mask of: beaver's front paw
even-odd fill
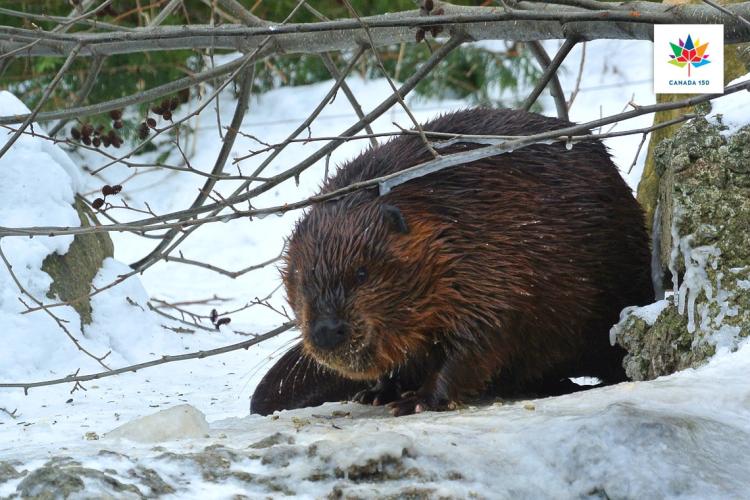
[[[363,404],[378,406],[390,403],[399,399],[401,389],[399,383],[391,379],[380,379],[375,385],[368,389],[363,390],[359,392],[353,397],[353,401]]]
[[[392,402],[387,405],[391,413],[395,416],[400,416],[429,411],[440,411],[453,410],[457,408],[457,403],[438,398],[432,395],[428,395],[422,394],[418,391],[409,391],[401,395],[401,399]]]

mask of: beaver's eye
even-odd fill
[[[355,276],[357,284],[362,284],[366,281],[368,276],[366,267],[361,267],[357,269]]]

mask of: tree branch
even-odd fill
[[[328,193],[312,196],[304,200],[278,206],[240,211],[229,214],[206,217],[202,219],[171,223],[167,221],[186,215],[195,215],[246,201],[260,194],[255,190],[229,198],[220,204],[208,205],[189,211],[183,211],[133,222],[100,226],[76,227],[34,227],[18,228],[0,227],[0,236],[18,236],[83,234],[112,231],[126,231],[136,229],[143,231],[153,231],[204,224],[210,222],[223,222],[242,217],[254,217],[284,213],[340,197],[351,192],[379,185],[382,194],[407,181],[436,171],[500,154],[536,143],[554,141],[567,141],[584,132],[586,138],[600,138],[642,133],[643,129],[625,132],[592,135],[587,133],[595,128],[655,112],[690,107],[722,96],[722,94],[701,94],[680,101],[659,103],[646,106],[640,106],[635,109],[585,123],[506,141],[499,144],[445,156],[389,175],[353,184]],[[750,80],[727,86],[723,95],[750,90]],[[289,179],[307,161],[277,175],[268,182],[275,182],[280,178]]]
[[[23,133],[26,128],[32,123],[42,107],[45,105],[51,94],[60,82],[62,78],[81,50],[81,45],[76,45],[68,56],[64,63],[48,86],[46,87],[42,96],[32,112],[28,115],[21,125],[0,149],[0,157],[2,157]]]
[[[247,349],[252,346],[276,336],[294,327],[294,322],[288,322],[264,334],[256,336],[251,339],[242,342],[208,350],[204,350],[178,355],[167,355],[154,360],[107,371],[86,375],[72,375],[61,378],[36,382],[0,383],[0,388],[22,388],[26,395],[31,388],[69,383],[79,384],[83,382],[105,378],[129,372],[135,372],[139,370],[163,364],[192,359],[201,359],[242,349]]]
[[[443,25],[453,31],[459,28],[474,40],[497,39],[524,41],[568,38],[576,36],[586,40],[605,38],[651,40],[653,24],[724,24],[726,43],[750,42],[750,30],[741,19],[750,17],[750,1],[726,6],[729,16],[709,5],[693,4],[673,5],[639,1],[622,4],[612,4],[608,10],[588,10],[549,3],[519,2],[518,6],[525,10],[508,8],[455,6],[444,3],[445,15],[424,17],[415,10],[363,18],[371,32],[374,46],[382,46],[414,41],[414,28]],[[324,22],[250,27],[231,25],[215,27],[201,25],[139,29],[131,32],[89,33],[64,34],[0,26],[0,52],[9,52],[38,39],[42,41],[20,53],[27,56],[50,55],[66,55],[80,42],[83,46],[82,55],[106,55],[161,50],[214,48],[248,52],[259,48],[262,37],[273,36],[274,43],[261,52],[261,56],[277,53],[314,53],[355,49],[365,37],[360,22],[354,18]]]
[[[548,84],[551,85],[550,92],[554,100],[556,106],[558,118],[568,121],[568,107],[565,101],[561,85],[557,73],[559,68],[569,53],[574,48],[578,41],[576,38],[567,38],[551,62],[549,57],[540,42],[532,42],[530,46],[532,51],[543,69],[543,73],[534,89],[527,98],[522,106],[524,110],[528,111]]]
[[[96,104],[57,111],[41,112],[36,115],[36,121],[45,121],[89,116],[123,108],[128,106],[156,100],[164,96],[232,72],[246,63],[245,58],[241,57],[227,63],[205,71],[179,79],[174,81],[142,92]],[[0,116],[0,125],[7,125],[21,123],[28,118],[31,114],[11,115]]]

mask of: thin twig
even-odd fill
[[[361,106],[354,95],[354,94],[346,83],[345,79],[342,79],[338,70],[330,55],[326,53],[321,54],[322,61],[335,81],[341,80],[341,89],[349,101],[357,116],[360,120],[364,118],[364,113]],[[374,133],[370,124],[367,124],[365,128],[366,132],[371,135],[370,140],[371,145],[373,148],[378,146],[378,142],[374,137]]]
[[[344,71],[340,73],[334,84],[324,97],[320,101],[316,107],[300,125],[281,143],[276,147],[274,152],[259,165],[250,177],[255,177],[261,174],[266,167],[284,150],[286,146],[290,143],[301,133],[306,130],[325,108],[336,94],[341,85],[357,62],[362,56],[366,50],[364,47],[360,47],[354,55],[353,55]],[[232,161],[237,164],[249,156],[241,156]],[[250,184],[245,182],[237,191],[242,191]],[[361,118],[360,121],[365,120]]]
[[[209,350],[204,350],[178,355],[166,355],[161,358],[112,370],[85,375],[72,375],[61,378],[35,382],[0,383],[0,388],[22,388],[26,395],[31,388],[69,383],[78,383],[100,379],[164,364],[192,359],[201,359],[242,349],[247,349],[252,346],[274,337],[294,327],[294,322],[288,322],[270,331],[256,336],[251,339],[241,342]]]
[[[105,56],[95,56],[90,66],[88,75],[74,98],[72,106],[76,107],[83,103],[93,89],[97,81],[100,72],[104,65],[105,60]],[[49,130],[48,135],[53,138],[67,122],[65,119],[61,119]]]
[[[212,174],[216,175],[222,171],[232,147],[246,110],[253,80],[254,68],[251,68],[251,73],[247,75],[242,92],[244,96],[238,103],[233,120],[216,161]],[[147,255],[131,266],[141,272],[158,260],[154,257],[169,255],[190,233],[186,233],[174,244],[168,248],[178,234],[178,230],[170,230],[156,247]],[[191,208],[198,208],[203,204],[216,183],[214,179],[209,178],[206,182],[202,191],[194,201]],[[282,25],[292,18],[306,0],[300,0],[285,19]],[[260,46],[246,58],[253,58],[272,37],[268,36]]]
[[[660,111],[684,108],[707,102],[723,95],[719,94],[701,94],[680,101],[659,103],[645,106],[615,115],[580,124],[529,136],[500,145],[476,149],[443,157],[390,175],[354,184],[326,194],[316,195],[300,201],[279,206],[241,211],[226,215],[205,217],[199,220],[191,220],[178,223],[169,223],[164,221],[187,215],[195,215],[219,208],[218,204],[204,206],[190,211],[178,211],[165,216],[115,225],[88,227],[36,227],[16,228],[0,227],[0,236],[60,235],[67,234],[85,234],[99,232],[131,230],[154,231],[178,227],[188,227],[216,221],[226,221],[241,217],[257,217],[266,215],[283,213],[339,197],[354,191],[380,185],[383,192],[405,181],[401,174],[406,174],[413,178],[414,169],[426,166],[437,170],[500,154],[510,146],[517,148],[540,142],[547,142],[552,140],[567,141],[579,134],[601,126]],[[228,198],[221,205],[235,204],[251,199],[259,194],[257,188],[246,193]],[[724,95],[745,91],[750,88],[750,81],[744,81],[725,87]],[[269,182],[279,182],[291,178],[300,166],[298,165],[274,177]],[[634,132],[628,131],[609,134],[585,135],[590,138],[599,138],[623,135]],[[636,133],[642,133],[640,128]]]
[[[4,155],[22,134],[25,129],[33,122],[35,117],[46,103],[50,96],[62,79],[62,78],[77,56],[81,49],[80,43],[71,52],[51,82],[45,89],[39,101],[32,112],[24,121],[21,125],[0,150],[0,158]]]
[[[583,41],[582,46],[581,59],[575,85],[573,90],[566,104],[568,110],[569,112],[579,92],[582,79],[585,62],[587,42]]]
[[[567,56],[577,43],[579,39],[571,37],[566,39],[552,61],[549,60],[549,57],[540,42],[531,42],[530,48],[542,67],[544,71],[537,84],[525,101],[522,107],[524,110],[528,111],[537,99],[549,82],[551,86],[550,92],[554,100],[557,110],[558,117],[563,120],[568,120],[568,108],[565,102],[563,93],[557,73],[559,68]]]
[[[350,0],[343,0],[348,10],[361,24],[369,41],[370,47],[380,70],[386,79],[394,95],[397,99],[399,103],[406,113],[417,131],[419,131],[422,141],[429,153],[436,159],[439,155],[432,146],[430,142],[425,135],[420,123],[415,117],[399,93],[397,88],[387,71],[378,52],[370,30],[367,24],[359,15],[352,5]]]
[[[727,15],[731,16],[733,18],[738,20],[746,26],[746,27],[750,27],[750,22],[746,18],[742,16],[737,13],[731,11],[717,3],[710,0],[701,0],[705,3]]]
[[[7,414],[11,419],[17,419],[17,409],[10,411],[3,407],[0,407],[0,412]]]
[[[56,16],[45,14],[37,14],[18,11],[6,8],[0,8],[0,13],[8,16],[20,18],[32,21],[42,21],[55,22],[62,26],[71,26],[75,24],[82,24],[101,29],[107,29],[115,31],[136,31],[136,28],[126,27],[97,20],[93,20],[86,18],[80,18],[72,19],[61,16]],[[90,11],[89,16],[94,15],[103,8],[106,8],[106,5],[100,5],[96,11]]]
[[[245,58],[239,58],[220,66],[161,85],[145,91],[135,93],[128,96],[86,106],[68,108],[63,110],[38,113],[37,120],[41,122],[60,119],[80,118],[103,113],[133,105],[156,100],[164,96],[190,87],[234,71],[245,63]],[[22,114],[18,115],[8,115],[0,116],[0,125],[7,125],[21,123],[28,119],[31,114]]]
[[[236,0],[217,0],[220,5],[230,14],[235,16],[241,20],[245,24],[249,26],[265,26],[270,23],[259,18],[253,14]]]
[[[170,2],[164,7],[160,11],[147,26],[152,27],[161,25],[164,20],[178,8],[182,4],[183,0],[170,0]]]
[[[224,141],[215,161],[214,166],[211,172],[211,176],[217,176],[222,173],[236,138],[237,132],[240,128],[246,112],[249,106],[249,101],[254,79],[254,66],[251,65],[246,71],[242,80],[240,94],[235,110],[232,121],[224,137]],[[206,200],[218,181],[216,177],[209,177],[206,181],[196,197],[190,207],[193,208],[200,207]],[[173,229],[168,232],[146,258],[148,259],[162,252],[178,234],[179,230]]]
[[[150,303],[147,303],[149,309],[155,313],[173,321],[206,331],[215,332],[215,327],[208,327],[200,324],[196,321],[191,322],[177,317],[169,314],[154,306]]]
[[[283,253],[282,249],[282,253],[272,258],[258,264],[252,265],[237,271],[230,271],[211,264],[182,257],[164,256],[163,260],[167,262],[172,262],[186,264],[204,268],[229,277],[233,279],[253,271],[266,267],[271,264],[280,260]]]

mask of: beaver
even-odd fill
[[[536,144],[413,179],[380,197],[376,188],[358,191],[311,207],[296,225],[288,241],[282,272],[287,298],[295,314],[302,339],[265,376],[252,397],[251,412],[265,414],[278,410],[352,398],[363,403],[387,404],[394,415],[449,408],[483,394],[507,397],[527,393],[542,395],[564,393],[571,377],[593,376],[605,384],[625,381],[622,347],[610,345],[608,332],[625,306],[646,304],[653,299],[648,241],[642,211],[601,142],[593,139],[576,143],[571,149],[561,142]],[[569,122],[518,110],[475,108],[443,115],[423,126],[424,131],[479,135],[526,135],[574,125]],[[401,135],[356,157],[323,183],[321,194],[392,173],[433,158],[418,135]],[[480,147],[470,142],[452,144],[440,152],[448,154]]]

